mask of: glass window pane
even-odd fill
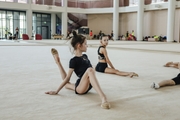
[[[3,36],[5,37],[2,37],[7,39],[7,38],[5,34],[6,34],[6,29],[8,31],[6,27],[6,19],[4,17],[2,20],[2,28],[4,33]]]
[[[37,14],[37,19],[36,17],[37,21],[41,21],[41,14]]]
[[[46,14],[42,14],[43,19],[44,18],[47,18],[47,15]]]
[[[25,19],[26,16],[25,13],[20,12],[20,19]]]
[[[17,33],[16,32],[16,30],[15,30],[17,27],[20,28],[20,17],[19,12],[14,12],[14,27],[13,25],[14,29],[13,32],[14,30],[13,34]]]
[[[4,11],[0,11],[1,17],[2,18],[6,18],[6,12]]]
[[[40,21],[35,22],[37,23],[37,26],[41,26],[41,21],[39,22]]]
[[[14,19],[19,19],[19,12],[14,12]]]
[[[0,37],[1,39],[5,38],[5,30],[6,28],[4,24],[5,24],[4,21],[5,23],[6,12],[2,10],[0,10]]]
[[[9,39],[10,35],[14,35],[16,32],[15,30],[17,26],[19,29],[19,37],[22,38],[22,33],[26,33],[26,19],[25,15],[26,16],[25,12],[12,11],[8,11],[4,10],[5,11],[0,10],[0,38],[4,38]]]
[[[13,15],[11,11],[7,11],[7,17],[5,18],[9,18],[7,19],[12,18],[13,20]]]
[[[7,11],[6,18],[6,28],[7,28],[9,33],[13,34],[13,16],[12,11]]]
[[[20,38],[22,38],[22,34],[26,33],[26,16],[25,12],[20,12],[20,31],[19,32]]]

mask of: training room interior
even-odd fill
[[[157,83],[163,80],[169,80],[177,76],[180,70],[172,67],[163,67],[168,62],[179,62],[180,58],[180,51],[179,47],[180,35],[180,0],[0,0],[0,78],[1,76],[0,85],[0,119],[5,120],[52,120],[56,119],[65,120],[102,120],[161,120],[179,120],[178,107],[180,107],[179,96],[180,85],[163,87],[158,89],[150,88],[153,82]],[[121,71],[131,72],[135,72],[140,76],[131,78],[110,74],[95,72],[98,81],[108,100],[111,105],[109,110],[100,108],[101,102],[100,97],[94,89],[90,90],[88,94],[82,95],[77,95],[74,91],[64,88],[56,95],[48,95],[44,93],[51,90],[57,90],[62,81],[59,70],[51,53],[51,48],[56,48],[59,54],[61,63],[67,73],[69,66],[69,60],[74,56],[70,51],[71,47],[71,38],[66,37],[69,31],[74,31],[85,36],[87,41],[88,47],[86,53],[94,68],[98,62],[98,56],[97,51],[100,44],[100,38],[97,37],[101,31],[106,35],[110,35],[113,30],[113,34],[106,49],[109,57],[115,68]],[[74,72],[69,82],[76,83],[77,77]],[[19,30],[17,39],[11,39],[16,32],[17,26]],[[93,39],[88,35],[91,29],[93,33]],[[135,31],[131,40],[132,31]],[[85,33],[81,32],[86,29]],[[127,30],[129,34],[127,37]]]

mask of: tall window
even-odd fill
[[[22,38],[22,34],[25,33],[26,33],[26,13],[21,11],[14,11],[4,10],[0,10],[0,39],[4,39],[4,38],[8,39],[10,35],[11,36],[12,35],[13,36],[16,32],[15,30],[17,26],[19,29],[19,38]]]
[[[19,28],[19,33],[21,37],[23,33],[26,33],[26,17],[25,13],[20,12],[19,19],[20,23]]]
[[[5,34],[6,22],[6,12],[5,11],[1,11],[0,9],[0,39],[5,38]]]
[[[62,22],[61,24],[61,19],[58,14],[57,16],[56,14],[56,34],[61,34],[61,26]]]
[[[51,16],[50,14],[40,13],[33,13],[33,35],[37,34],[41,34],[43,39],[47,39],[51,38]]]

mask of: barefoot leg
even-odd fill
[[[60,74],[63,80],[64,80],[67,75],[60,61],[60,58],[57,50],[53,48],[52,47],[51,52],[58,67],[60,72]],[[75,90],[75,85],[71,83],[67,83],[65,87],[68,89]]]
[[[168,86],[172,86],[176,84],[175,83],[173,80],[164,80],[158,83],[160,87]]]
[[[106,67],[108,68],[105,69],[105,73],[114,74],[121,76],[128,76],[132,78],[133,76],[137,76],[138,78],[138,74],[137,74],[133,72],[127,72],[121,71],[114,69]]]

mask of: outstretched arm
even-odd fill
[[[58,94],[58,93],[70,80],[72,74],[74,70],[75,69],[72,69],[70,68],[67,75],[63,81],[60,85],[58,89],[56,91],[52,91],[44,92],[47,94],[54,95]]]
[[[104,54],[106,62],[110,65],[111,68],[115,69],[108,56],[107,52],[105,48],[101,48],[102,50],[103,55]]]

